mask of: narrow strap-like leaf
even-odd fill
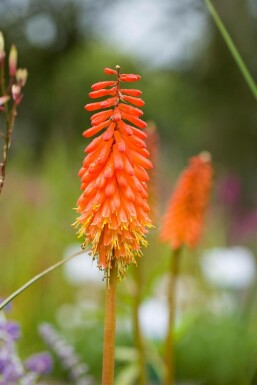
[[[0,310],[1,310],[15,298],[18,296],[33,284],[46,275],[57,268],[61,266],[70,260],[79,255],[85,252],[85,249],[74,254],[62,259],[62,260],[51,266],[42,272],[38,274],[28,281],[22,286],[14,292],[3,301],[0,304]]]
[[[247,84],[256,100],[257,100],[257,86],[254,79],[248,69],[238,50],[228,32],[220,17],[212,3],[211,0],[204,0],[216,25],[220,32],[225,42],[240,70]]]

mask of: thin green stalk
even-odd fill
[[[103,358],[102,373],[102,385],[114,385],[114,365],[115,343],[116,317],[116,296],[117,274],[117,267],[112,267],[110,271],[109,275],[106,280],[105,314],[104,331]]]
[[[139,369],[139,380],[138,385],[146,385],[147,383],[146,367],[145,350],[144,342],[141,330],[139,319],[139,310],[141,301],[142,289],[142,274],[141,263],[139,263],[138,266],[133,266],[134,279],[135,285],[135,291],[133,305],[133,326],[135,345],[137,349]]]
[[[211,0],[204,0],[216,25],[220,32],[225,42],[240,70],[247,84],[256,100],[257,100],[257,86],[254,79],[249,71],[242,58],[232,39],[229,34],[220,17],[212,3]]]
[[[176,286],[176,282],[179,272],[179,263],[181,248],[178,249],[172,251],[170,262],[169,276],[167,297],[168,301],[169,316],[168,320],[168,324],[165,342],[165,357],[166,371],[164,385],[174,385],[174,377],[175,372],[174,365],[174,333],[175,311],[175,300]]]
[[[15,298],[40,279],[52,271],[61,266],[70,260],[79,255],[85,252],[83,250],[65,258],[53,265],[48,268],[31,279],[18,289],[9,296],[2,302],[0,304],[0,310],[1,310]]]

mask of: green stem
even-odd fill
[[[228,32],[212,3],[211,0],[204,0],[216,25],[220,32],[225,42],[240,70],[247,84],[256,100],[257,100],[257,86],[252,76],[244,62],[240,54]]]
[[[48,268],[31,279],[26,283],[14,292],[9,296],[2,302],[0,304],[0,310],[1,310],[15,298],[40,279],[52,271],[61,266],[70,260],[79,255],[85,252],[83,250],[65,258]]]
[[[166,372],[164,384],[167,385],[174,385],[174,372],[175,374],[174,365],[174,332],[175,310],[175,303],[176,283],[177,277],[179,273],[179,260],[181,248],[178,249],[173,251],[171,256],[169,273],[168,290],[167,294],[169,314],[167,331],[166,335],[165,344],[165,356]]]
[[[135,345],[137,349],[138,356],[139,372],[139,385],[146,385],[147,383],[146,369],[145,350],[143,338],[141,331],[139,319],[139,310],[141,301],[142,287],[142,272],[140,260],[138,266],[133,266],[134,277],[135,287],[135,292],[133,306],[133,327],[134,333]]]
[[[104,336],[103,355],[102,378],[102,385],[113,385],[114,381],[114,365],[115,343],[116,315],[116,296],[117,274],[117,267],[110,268],[110,273],[106,280],[106,294],[105,301],[106,299],[105,308]]]

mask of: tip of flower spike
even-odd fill
[[[199,154],[199,158],[204,162],[209,163],[207,162],[211,162],[212,158],[210,153],[208,151],[204,151]]]
[[[117,64],[115,68],[118,70],[120,69],[120,66],[118,65]]]

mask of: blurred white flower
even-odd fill
[[[151,298],[143,303],[140,307],[139,314],[141,329],[143,334],[147,337],[153,339],[161,339],[165,336],[167,328],[168,318],[168,309],[165,301],[155,298]]]
[[[220,315],[229,314],[233,312],[237,309],[238,305],[238,301],[237,296],[233,295],[232,293],[222,292],[221,293],[210,296],[207,301],[206,306],[213,314]]]
[[[95,300],[87,299],[87,300],[76,302],[72,304],[68,303],[65,303],[57,309],[56,316],[57,323],[63,328],[74,328],[91,326],[95,325],[96,319],[96,314],[98,310],[98,304]]]
[[[48,13],[42,12],[31,16],[27,21],[25,25],[25,33],[27,38],[31,44],[37,47],[42,47],[42,48],[51,46],[54,42],[56,38],[57,34],[57,27],[54,20]]]
[[[92,259],[92,256],[89,255],[90,251],[85,251],[84,253],[75,257],[69,261],[64,265],[64,273],[67,280],[70,284],[77,286],[81,285],[85,283],[93,283],[99,285],[103,285],[103,279],[104,273],[98,269],[97,265],[97,261]],[[78,243],[70,245],[64,252],[64,258],[75,253],[81,251],[81,245]]]
[[[58,308],[56,314],[56,320],[60,327],[65,328],[72,328],[80,326],[82,322],[81,321],[81,317],[78,307],[73,304],[64,304]]]
[[[256,265],[254,255],[247,248],[236,246],[238,247],[226,248],[216,248],[205,251],[202,258],[201,265],[203,273],[206,279],[216,286],[223,288],[227,288],[242,289],[247,287],[255,281],[256,273]]]

